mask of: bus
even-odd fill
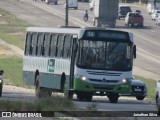
[[[72,100],[74,94],[76,94],[78,100],[83,101],[91,101],[93,96],[99,95],[108,97],[111,103],[117,103],[118,99],[121,94],[126,95],[131,93],[131,85],[132,75],[133,59],[136,58],[136,46],[133,39],[133,34],[128,32],[115,30],[110,30],[99,28],[51,28],[33,27],[29,27],[26,31],[26,35],[24,55],[23,66],[23,78],[26,84],[35,86],[35,93],[37,97],[51,96],[52,92],[59,92],[64,93],[64,96]]]

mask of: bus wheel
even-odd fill
[[[110,93],[106,96],[108,97],[110,102],[113,103],[117,103],[118,101],[119,95],[116,93]]]
[[[92,101],[92,94],[88,94],[88,96],[86,93],[85,98],[85,100],[88,101]]]
[[[81,101],[84,101],[85,97],[85,95],[81,93],[77,93],[77,99]]]
[[[2,95],[2,89],[3,85],[1,83],[0,85],[0,98]]]

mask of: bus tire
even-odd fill
[[[85,99],[85,95],[81,93],[77,93],[77,99],[81,101],[84,101]]]
[[[91,101],[93,96],[91,93],[85,92],[81,92],[83,93],[80,92],[78,93],[77,94],[77,99],[81,101]]]
[[[2,95],[2,89],[3,85],[1,83],[0,85],[0,98]]]
[[[116,93],[110,93],[106,96],[109,98],[110,103],[117,103],[118,101],[119,95]]]
[[[92,101],[92,99],[93,95],[91,94],[86,95],[88,94],[85,95],[85,100],[88,101]]]

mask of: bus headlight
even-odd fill
[[[75,78],[85,81],[88,79],[84,76],[79,75],[75,75]]]
[[[87,78],[83,76],[81,79],[84,81],[88,80],[87,79]]]
[[[124,84],[128,81],[126,79],[122,79],[122,83]]]

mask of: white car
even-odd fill
[[[57,5],[58,4],[58,0],[45,0],[46,4],[54,3],[54,5]]]
[[[160,13],[159,15],[155,20],[155,24],[159,26],[160,26]]]
[[[153,14],[152,15],[152,20],[156,21],[154,20],[156,20],[156,17],[157,19],[160,14],[160,10],[155,10]]]
[[[160,79],[157,83],[156,90],[156,104],[157,108],[157,112],[160,116]]]

